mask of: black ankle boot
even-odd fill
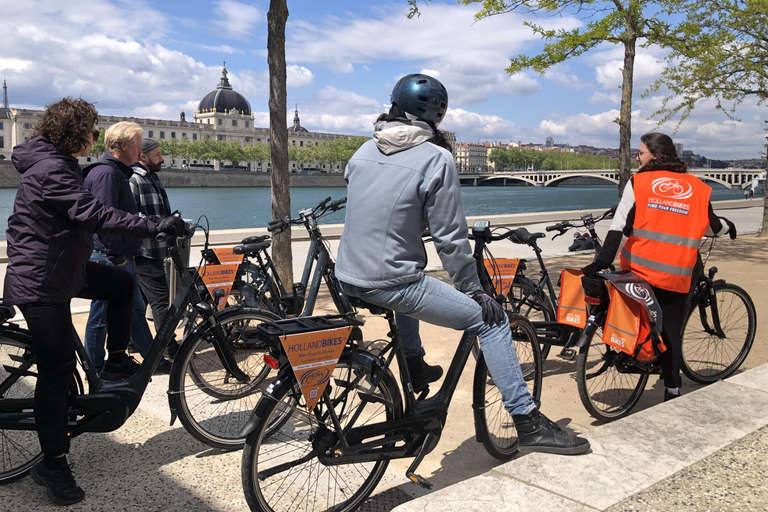
[[[407,358],[406,361],[408,370],[414,390],[417,393],[422,391],[427,387],[428,383],[434,382],[440,379],[443,373],[442,367],[438,365],[428,365],[424,360],[423,356],[419,356],[414,358]]]
[[[518,433],[519,447],[520,453],[540,452],[567,455],[573,455],[585,453],[591,448],[587,440],[566,432],[562,430],[537,410],[525,415],[512,415]]]
[[[664,392],[664,396],[663,400],[664,402],[680,397],[681,395],[680,393],[675,395],[671,393],[665,389]]]

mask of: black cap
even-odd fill
[[[156,141],[150,138],[144,138],[142,141],[142,153],[146,154],[154,149],[159,147],[159,143]]]

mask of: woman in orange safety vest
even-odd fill
[[[681,333],[686,295],[691,286],[700,242],[703,235],[719,235],[729,234],[732,239],[736,237],[736,228],[729,220],[715,215],[709,200],[711,189],[697,178],[687,173],[687,164],[678,156],[671,137],[660,133],[647,133],[640,138],[642,142],[636,158],[640,168],[626,185],[602,249],[593,262],[583,269],[584,275],[594,275],[599,270],[609,267],[620,247],[623,235],[628,238],[620,253],[621,269],[632,271],[650,284],[662,310],[663,318],[662,340],[668,349],[659,357],[665,386],[664,401],[680,396],[681,381],[680,370],[682,360]]]

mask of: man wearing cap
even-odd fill
[[[150,138],[143,138],[138,163],[132,164],[133,174],[128,181],[140,215],[164,218],[171,215],[170,204],[165,190],[158,175],[164,162],[158,142]],[[166,242],[147,237],[142,242],[140,253],[135,259],[142,293],[151,307],[154,325],[157,333],[165,319],[169,305],[169,286],[165,270],[164,260],[168,254]],[[173,339],[169,345],[169,355],[173,358],[180,345]]]

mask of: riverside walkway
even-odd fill
[[[411,459],[392,461],[374,496],[360,509],[366,511],[565,511],[768,511],[768,333],[761,328],[768,292],[766,240],[751,235],[759,228],[762,200],[719,203],[715,208],[749,206],[720,212],[736,223],[741,237],[719,242],[708,264],[720,268],[718,275],[747,289],[758,308],[758,332],[755,344],[739,375],[704,388],[684,379],[683,398],[661,404],[662,383],[651,378],[634,415],[604,426],[590,417],[580,403],[573,376],[576,365],[553,357],[546,362],[541,410],[563,428],[580,432],[592,442],[592,453],[578,458],[531,454],[500,465],[475,441],[471,413],[472,359],[466,369],[454,397],[440,444],[424,461],[417,472],[436,485],[431,493],[407,481],[404,473]],[[68,509],[77,511],[106,510],[155,511],[178,510],[211,511],[248,511],[240,484],[240,452],[221,453],[194,441],[177,423],[171,428],[167,401],[167,376],[154,377],[138,410],[119,431],[106,434],[86,434],[74,440],[70,456],[78,482],[86,492],[85,501]],[[27,478],[1,487],[5,510],[54,511],[43,489]],[[421,333],[429,362],[447,365],[459,338],[454,331],[423,325]],[[573,238],[568,235],[553,240],[541,239],[550,271],[585,265],[592,256],[566,252]],[[532,231],[544,231],[544,226],[561,219],[577,219],[580,212],[564,213],[492,218],[493,224],[526,225]],[[531,257],[526,247],[501,242],[490,245],[496,257]],[[369,339],[384,338],[386,331],[382,319],[368,315],[362,332]],[[239,232],[215,232],[217,243],[233,244],[245,235]],[[297,230],[293,256],[301,262],[307,246]],[[435,254],[429,255],[436,276],[445,278]],[[75,314],[75,325],[82,334],[87,314]],[[342,227],[322,226],[324,234],[331,236]]]

